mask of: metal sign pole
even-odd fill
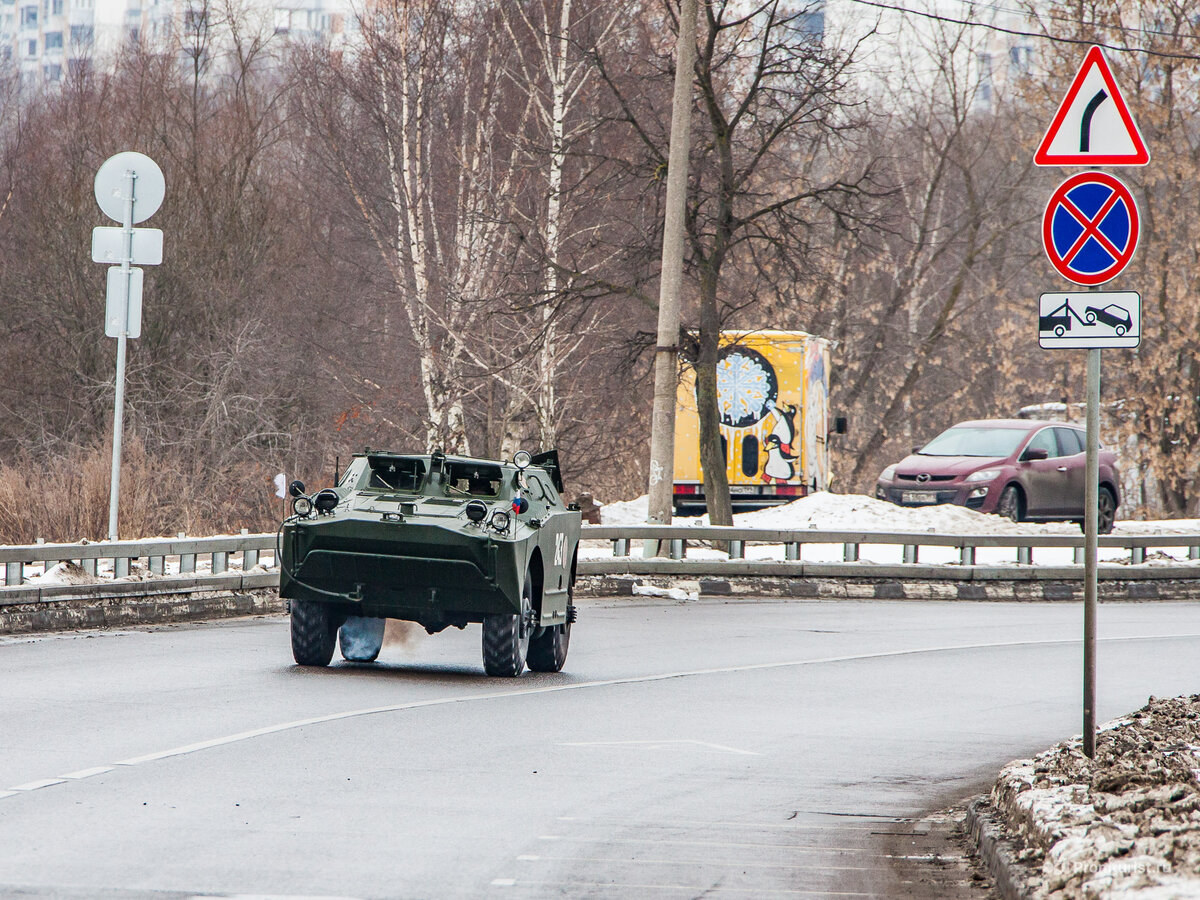
[[[1097,561],[1098,538],[1098,478],[1100,383],[1100,348],[1088,349],[1086,385],[1087,402],[1086,429],[1085,541],[1084,644],[1083,733],[1083,751],[1086,757],[1095,758],[1096,725],[1095,716],[1097,605],[1098,582]]]
[[[110,495],[108,538],[113,541],[118,540],[118,518],[120,471],[123,429],[123,413],[127,347],[129,327],[129,311],[130,289],[136,173],[128,169],[125,174],[127,187],[123,225],[125,239],[121,273],[124,289],[125,300],[120,332],[117,338],[117,353],[113,437],[113,450]]]

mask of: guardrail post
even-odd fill
[[[180,566],[179,570],[180,574],[194,574],[196,569],[196,554],[192,553],[180,554]],[[186,532],[177,532],[177,538],[182,539],[186,539]]]
[[[1145,547],[1137,546],[1133,546],[1131,549],[1131,564],[1138,564],[1145,563],[1146,559],[1146,552]]]
[[[626,538],[618,538],[613,540],[613,553],[614,557],[628,557],[630,554],[630,540]]]
[[[785,544],[785,558],[789,561],[797,561],[801,559],[800,544],[801,543],[792,541]]]
[[[843,548],[843,561],[848,562],[858,562],[860,558],[860,545],[857,543],[844,543]]]
[[[258,566],[259,562],[259,551],[255,550],[242,550],[242,567],[243,573]],[[241,534],[248,535],[248,528],[241,528]]]
[[[149,569],[152,574],[159,575],[163,575],[165,571],[165,558],[161,556],[153,556],[148,558]]]
[[[220,574],[228,571],[228,552],[222,551],[214,551],[212,554],[212,574]]]
[[[126,557],[114,557],[113,564],[114,578],[118,578],[127,577],[130,573],[130,558]]]
[[[1017,560],[1018,564],[1023,564],[1028,565],[1032,564],[1032,547],[1028,546],[1021,546],[1017,548]]]
[[[5,564],[5,586],[15,586],[23,583],[23,563],[19,562]]]
[[[903,562],[905,563],[914,564],[918,562],[918,546],[913,544],[905,544],[903,547]]]
[[[1085,549],[1081,546],[1079,547],[1075,547],[1073,557],[1074,563],[1079,564],[1083,564],[1085,559]]]
[[[685,546],[686,542],[682,539],[672,539],[670,542],[670,558],[674,560],[679,560],[684,558],[686,554]]]
[[[1193,545],[1189,547],[1188,552],[1188,556],[1189,560],[1195,560],[1200,559],[1200,546]]]
[[[81,567],[85,573],[93,577],[97,575],[97,567],[98,561],[95,557],[81,559]]]
[[[744,559],[744,542],[740,540],[734,540],[729,542],[729,546],[728,557],[731,559]]]
[[[972,545],[963,545],[960,549],[960,565],[976,565],[976,547]]]

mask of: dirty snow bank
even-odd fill
[[[809,529],[841,531],[918,532],[958,534],[1079,534],[1079,527],[1070,522],[1047,524],[1015,523],[1000,517],[949,504],[923,507],[903,507],[865,495],[818,492],[785,505],[734,515],[734,523],[739,526],[778,529]],[[649,499],[644,495],[633,500],[606,504],[601,507],[601,522],[605,525],[646,524]],[[1194,533],[1200,530],[1200,519],[1155,521],[1117,521],[1116,532],[1129,534]],[[679,524],[708,524],[706,515],[698,517],[676,517],[673,522]]]
[[[1098,732],[1095,761],[1083,756],[1080,739],[1063,742],[1030,760],[1018,760],[1003,769],[990,795],[1003,828],[1016,847],[1036,900],[1070,900],[1099,897],[1144,900],[1200,897],[1200,694],[1189,697],[1162,699],[1153,698],[1140,710],[1101,727]]]

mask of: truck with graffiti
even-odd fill
[[[829,445],[829,370],[831,341],[799,331],[722,332],[717,378],[721,438],[734,510],[784,504],[812,492],[828,489],[831,480]],[[699,450],[699,428],[694,369],[685,365],[679,384],[676,407],[673,500],[677,514],[694,514],[705,511],[705,500]]]

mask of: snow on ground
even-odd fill
[[[735,526],[780,530],[900,533],[951,535],[1080,535],[1080,529],[1075,523],[1016,523],[1004,518],[949,504],[920,507],[903,507],[865,495],[818,492],[788,504],[734,515]],[[1200,519],[1116,522],[1115,535],[1200,534]],[[636,499],[601,506],[602,525],[645,525],[649,499],[644,495]],[[861,544],[860,561],[886,564],[901,563],[903,551],[900,545]],[[1033,551],[1033,563],[1045,565],[1074,565],[1073,548],[1038,548]],[[804,543],[802,558],[811,562],[842,560],[842,545]],[[1016,548],[978,548],[975,559],[980,565],[1009,564],[1017,562]],[[959,551],[951,547],[921,547],[920,562],[934,564],[960,564]],[[1187,559],[1187,548],[1182,545],[1147,554],[1149,566]],[[782,545],[751,544],[744,549],[747,559],[783,559]],[[586,541],[580,556],[597,559],[612,553],[609,542]],[[1100,561],[1129,562],[1129,552],[1121,548],[1100,548]],[[673,524],[706,525],[708,516],[674,517]],[[724,554],[698,547],[688,547],[688,555],[695,558],[706,556],[720,557]],[[630,549],[637,556],[641,541]]]
[[[818,492],[784,505],[734,515],[734,522],[737,526],[776,529],[809,529],[839,531],[918,532],[946,534],[1079,534],[1079,527],[1072,523],[1016,523],[996,515],[986,514],[951,504],[920,507],[903,507],[865,495]],[[1196,533],[1200,530],[1200,519],[1179,519],[1150,521],[1117,521],[1115,533],[1136,534]],[[605,525],[646,524],[648,512],[648,496],[601,506],[601,523]],[[674,517],[673,524],[708,524],[707,515],[696,517]]]

